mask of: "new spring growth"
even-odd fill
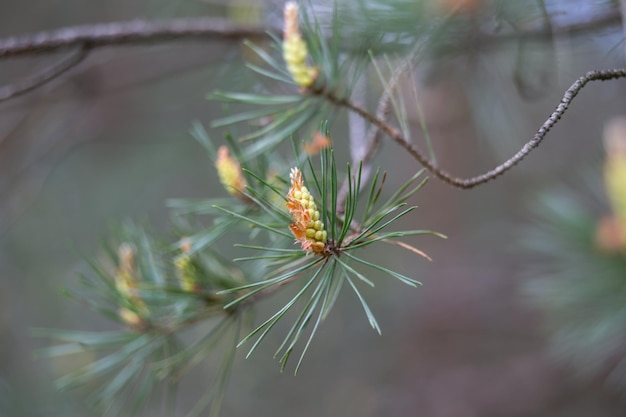
[[[604,142],[607,154],[604,166],[604,181],[607,194],[612,210],[612,216],[603,219],[598,226],[598,242],[601,248],[613,251],[626,251],[626,119],[620,118],[612,121],[607,126],[604,133]]]
[[[122,298],[123,302],[118,311],[120,318],[127,324],[133,327],[140,327],[143,323],[143,317],[147,317],[148,311],[146,304],[138,295],[136,290],[138,285],[139,278],[135,260],[135,252],[131,245],[127,243],[122,243],[118,249],[118,268],[115,277],[115,287]]]
[[[220,181],[224,187],[230,194],[243,200],[247,200],[241,191],[245,189],[247,183],[243,175],[241,167],[238,161],[231,157],[226,146],[222,145],[218,150],[217,158],[215,165]]]
[[[190,292],[197,292],[201,290],[197,281],[197,269],[190,253],[192,245],[190,239],[186,238],[182,238],[180,245],[181,249],[181,254],[176,258],[174,262],[181,288],[185,291]]]
[[[315,81],[318,75],[318,69],[307,65],[306,61],[308,54],[307,46],[302,38],[299,26],[298,19],[299,10],[297,4],[293,2],[289,2],[285,4],[284,13],[284,27],[283,56],[290,74],[298,85],[305,88],[310,87]]]
[[[332,144],[330,138],[318,131],[315,131],[313,134],[312,141],[304,144],[303,149],[306,154],[311,156],[319,154],[323,149],[329,148]]]
[[[320,213],[314,200],[308,189],[303,183],[303,179],[301,171],[297,168],[292,168],[290,175],[291,183],[291,187],[287,195],[287,200],[286,205],[290,214],[294,221],[289,227],[296,239],[301,245],[304,251],[316,253],[323,253],[326,245],[327,233],[324,229],[324,225],[320,218]]]

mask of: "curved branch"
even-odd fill
[[[378,152],[382,142],[382,131],[380,127],[372,123],[363,142],[365,146],[361,159],[352,161],[353,166],[358,166],[359,162],[363,164],[361,183],[363,186],[367,182],[371,174],[372,168],[372,160]],[[391,109],[391,97],[401,76],[411,64],[413,57],[417,51],[413,51],[408,59],[404,60],[396,69],[384,87],[384,91],[379,100],[375,114],[377,119],[386,123]],[[343,216],[345,208],[345,201],[347,197],[349,179],[346,177],[339,191],[337,200],[338,214]]]
[[[241,26],[224,19],[208,18],[182,18],[163,21],[132,20],[132,21],[82,25],[64,28],[52,31],[0,39],[0,59],[31,54],[48,53],[60,48],[81,46],[86,50],[107,46],[114,46],[134,44],[159,43],[176,40],[189,39],[240,39],[245,37],[264,36],[269,28],[256,26]]]
[[[84,60],[88,53],[84,48],[81,48],[75,52],[55,63],[45,68],[41,71],[29,77],[14,83],[0,87],[0,102],[17,97],[44,85],[58,77],[77,65]]]
[[[311,90],[311,93],[321,95],[336,104],[355,112],[372,124],[378,127],[388,136],[402,147],[415,159],[434,175],[443,181],[453,186],[463,189],[470,189],[494,179],[508,171],[523,159],[542,142],[546,135],[565,113],[573,100],[590,81],[604,81],[622,78],[626,78],[626,68],[621,69],[601,70],[590,71],[576,80],[566,91],[555,110],[541,126],[529,141],[514,155],[506,161],[483,174],[468,178],[457,177],[440,168],[415,146],[405,138],[399,130],[393,127],[383,120],[362,107],[355,104],[344,98],[335,97],[330,93],[319,90]]]
[[[60,48],[82,45],[87,49],[91,49],[106,46],[153,43],[190,39],[237,39],[256,36],[262,36],[268,31],[280,33],[280,28],[253,26],[242,26],[225,19],[201,17],[203,18],[183,18],[159,21],[136,20],[130,21],[83,25],[64,28],[52,31],[0,39],[0,59],[17,56],[50,52]],[[538,29],[534,28],[514,33],[504,34],[484,34],[479,39],[487,44],[495,42],[512,40],[521,38],[540,39],[554,35],[581,33],[597,30],[603,27],[620,23],[621,17],[618,10],[612,10],[592,16],[585,16],[583,20],[571,22],[565,25],[555,26],[549,31],[544,27]]]
[[[45,70],[26,81],[0,89],[0,102],[32,90],[54,79],[78,63],[92,50],[100,47],[160,43],[179,40],[208,39],[238,39],[265,35],[268,31],[280,33],[278,28],[255,26],[236,25],[227,19],[204,18],[183,18],[159,21],[136,20],[124,22],[117,22],[74,26],[51,31],[0,39],[0,60],[13,57],[46,53],[50,53],[62,48],[81,47],[82,58],[76,55]],[[556,27],[549,31],[544,28],[527,30],[512,34],[500,34],[484,35],[480,38],[487,44],[521,38],[542,38],[552,35],[580,33],[591,31],[620,22],[621,16],[614,10],[589,17],[584,20],[572,22],[566,25]]]

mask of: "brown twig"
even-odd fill
[[[336,97],[331,93],[321,90],[311,90],[311,93],[324,96],[331,102],[355,112],[372,124],[381,129],[384,133],[401,146],[415,159],[434,175],[443,181],[453,186],[463,189],[469,189],[487,182],[501,175],[509,170],[523,159],[542,142],[546,135],[565,113],[573,100],[590,81],[604,81],[622,78],[626,78],[626,68],[621,69],[601,70],[590,71],[576,80],[566,91],[556,109],[547,119],[528,142],[514,155],[503,163],[481,175],[468,178],[457,177],[440,168],[413,144],[397,129],[364,108],[353,103],[349,99]]]
[[[0,102],[17,97],[44,85],[58,77],[77,65],[87,56],[87,52],[83,47],[72,53],[68,56],[53,64],[45,68],[39,72],[17,82],[0,87]]]
[[[368,145],[362,156],[361,161],[353,161],[353,165],[357,165],[361,162],[362,168],[361,185],[365,184],[371,172],[371,161],[379,150],[382,139],[382,130],[376,125],[372,124],[368,132],[367,138],[364,142]],[[386,122],[390,109],[390,101],[391,89],[393,89],[396,81],[389,80],[389,82],[384,92],[379,101],[376,112],[376,117],[380,120]],[[345,201],[347,197],[349,179],[346,179],[342,184],[339,190],[337,200],[337,209],[340,216],[345,212]]]
[[[74,26],[51,31],[0,39],[0,59],[53,52],[61,48],[82,47],[83,58],[92,50],[100,47],[160,43],[178,40],[209,39],[239,39],[247,37],[262,36],[268,31],[279,33],[279,29],[256,26],[241,26],[224,19],[204,18],[184,18],[160,21],[139,20]],[[542,39],[547,37],[578,33],[584,33],[621,22],[621,16],[618,10],[610,10],[567,25],[555,26],[549,30],[545,28],[530,29],[510,34],[487,34],[479,36],[478,43],[487,45],[521,38],[528,39]],[[79,62],[72,63],[72,58],[68,59],[19,84],[3,88],[1,97],[5,100],[36,88],[54,79]],[[68,68],[62,69],[65,63]]]
[[[50,52],[60,48],[83,45],[87,50],[100,47],[164,42],[178,40],[201,39],[239,39],[247,37],[262,36],[268,31],[279,33],[279,28],[237,25],[225,19],[203,17],[201,18],[183,18],[159,21],[138,20],[74,26],[51,31],[0,39],[0,59],[17,56]],[[615,9],[560,26],[533,28],[506,34],[484,34],[479,37],[479,42],[487,44],[520,39],[543,39],[547,37],[590,32],[607,26],[619,24],[622,19],[619,10]]]
[[[78,52],[32,76],[18,82],[0,88],[0,101],[8,100],[33,90],[55,79],[79,63],[93,50],[101,47],[165,42],[186,39],[240,39],[246,37],[266,35],[267,29],[257,26],[241,26],[224,19],[206,18],[185,18],[165,21],[152,21],[138,20],[68,27],[52,31],[0,39],[0,59],[54,52],[63,48],[80,48]]]
[[[207,18],[183,18],[161,21],[132,20],[132,21],[82,25],[64,28],[52,31],[0,39],[0,59],[26,55],[46,53],[62,48],[81,46],[88,51],[99,47],[168,42],[168,41],[188,39],[239,39],[247,37],[262,36],[271,28],[255,26],[244,26],[235,24],[225,19]]]
[[[391,97],[395,88],[401,77],[408,68],[410,68],[414,58],[417,54],[421,45],[412,51],[409,57],[402,62],[396,69],[384,87],[384,91],[379,100],[376,111],[376,118],[386,123],[391,109]],[[362,142],[366,144],[366,149],[360,153],[361,157],[360,160],[352,160],[354,167],[362,162],[361,182],[362,186],[367,182],[371,174],[372,168],[371,163],[378,151],[382,142],[382,130],[377,124],[371,124],[365,140]],[[348,181],[351,179],[346,179],[339,190],[337,201],[337,209],[340,216],[344,213],[348,189]]]

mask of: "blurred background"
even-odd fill
[[[626,80],[590,84],[536,152],[504,177],[469,191],[457,190],[434,179],[413,199],[420,207],[405,223],[411,227],[437,230],[449,239],[421,238],[413,243],[434,258],[432,264],[391,247],[389,253],[372,252],[370,261],[381,260],[425,284],[416,291],[382,279],[367,295],[384,333],[380,337],[371,330],[355,297],[347,291],[319,332],[298,375],[282,373],[271,355],[280,332],[248,360],[238,357],[221,415],[376,416],[486,417],[626,415],[622,389],[606,384],[602,374],[580,375],[574,363],[554,355],[543,315],[525,292],[527,266],[540,261],[519,244],[524,229],[535,220],[531,202],[540,194],[566,183],[576,191],[581,171],[600,178],[604,156],[602,133],[607,122],[626,113]],[[171,229],[166,199],[224,196],[206,152],[187,134],[193,121],[207,123],[222,115],[222,105],[204,99],[214,89],[239,91],[257,79],[243,66],[250,54],[238,41],[216,40],[170,42],[166,44],[99,48],[68,73],[26,95],[0,103],[0,416],[92,415],[75,394],[55,391],[53,380],[93,358],[85,354],[70,361],[35,359],[32,351],[49,343],[33,337],[30,329],[40,327],[97,330],[117,327],[61,294],[72,286],[86,256],[97,254],[101,242],[118,222],[131,218],[165,234]],[[588,70],[624,66],[624,35],[619,1],[548,1],[428,0],[433,19],[447,16],[451,23],[417,66],[412,80],[441,166],[462,177],[489,170],[519,149],[551,113],[570,84]],[[280,25],[282,3],[216,0],[112,0],[105,2],[66,0],[2,0],[0,38],[80,24],[146,18],[213,16],[272,27]],[[376,163],[389,171],[388,194],[420,168],[393,143],[385,141]],[[0,82],[10,84],[61,55],[42,55],[0,60]],[[204,389],[202,373],[213,369],[208,365],[193,372],[181,399],[181,409]],[[348,118],[342,117],[331,130],[340,155],[347,155]],[[372,109],[381,90],[372,71],[366,99]],[[259,319],[272,312],[283,296],[277,295],[259,304]],[[412,8],[419,0],[372,1],[371,10],[377,5]],[[327,3],[312,3],[321,21],[330,17]],[[419,133],[417,112],[409,108],[409,120]],[[224,136],[222,131],[208,131],[217,142]],[[582,201],[591,196],[580,188]],[[600,212],[609,204],[599,202]]]

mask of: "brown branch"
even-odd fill
[[[362,163],[362,171],[361,184],[363,185],[367,182],[372,170],[371,163],[374,157],[378,153],[382,140],[382,128],[372,123],[365,139],[366,148],[362,155],[361,161],[353,160],[352,162],[355,167]],[[415,50],[412,55],[398,66],[384,87],[384,91],[379,100],[376,112],[376,118],[386,123],[391,109],[391,98],[393,91],[400,79],[400,77],[409,66],[415,54]],[[345,201],[347,197],[348,188],[348,184],[351,179],[347,178],[343,183],[338,193],[337,204],[338,215],[343,216],[345,209]]]
[[[101,47],[165,42],[177,40],[204,39],[239,39],[247,37],[262,36],[268,31],[279,33],[279,28],[255,26],[242,26],[225,19],[203,17],[201,18],[183,18],[159,21],[138,20],[74,26],[51,31],[0,39],[0,59],[24,55],[46,53],[65,47],[73,47],[82,45],[88,50]],[[513,33],[503,34],[482,34],[478,40],[488,43],[513,40],[521,38],[536,39],[543,39],[547,37],[594,31],[607,26],[619,24],[621,20],[620,10],[615,9],[560,26],[533,28]]]
[[[565,113],[573,100],[590,81],[604,81],[622,78],[626,78],[626,68],[621,69],[601,70],[591,71],[580,77],[567,89],[555,110],[547,119],[528,142],[514,155],[503,163],[481,175],[468,178],[456,177],[439,167],[414,145],[406,139],[400,131],[362,107],[355,104],[344,98],[338,98],[331,93],[320,90],[311,90],[312,94],[322,95],[332,102],[355,112],[374,125],[381,129],[384,133],[401,146],[430,172],[443,181],[453,186],[463,189],[469,189],[487,182],[505,173],[517,164],[542,142],[546,135]]]
[[[82,25],[64,28],[52,31],[0,39],[0,59],[33,54],[47,53],[62,48],[81,46],[86,50],[90,50],[101,47],[165,42],[177,40],[192,39],[239,39],[247,37],[264,36],[269,28],[256,26],[241,26],[224,19],[208,18],[183,18],[161,21],[132,20],[132,21]]]
[[[158,21],[139,20],[74,26],[51,31],[0,39],[0,60],[6,58],[54,52],[62,48],[81,47],[83,56],[75,55],[47,69],[25,81],[0,89],[0,101],[21,95],[49,82],[80,62],[92,50],[100,47],[160,43],[180,40],[207,39],[231,39],[235,40],[247,37],[263,36],[268,30],[279,34],[279,29],[256,26],[243,26],[235,24],[227,19],[204,18],[186,18]],[[479,38],[480,43],[489,44],[522,38],[527,39],[541,39],[552,36],[593,31],[606,26],[621,23],[621,15],[617,9],[590,17],[584,20],[550,28],[528,29],[510,34],[483,34]]]
[[[17,97],[44,85],[58,77],[77,65],[87,56],[87,52],[83,47],[77,51],[72,53],[68,56],[57,62],[45,68],[39,72],[17,82],[0,87],[0,102]]]

